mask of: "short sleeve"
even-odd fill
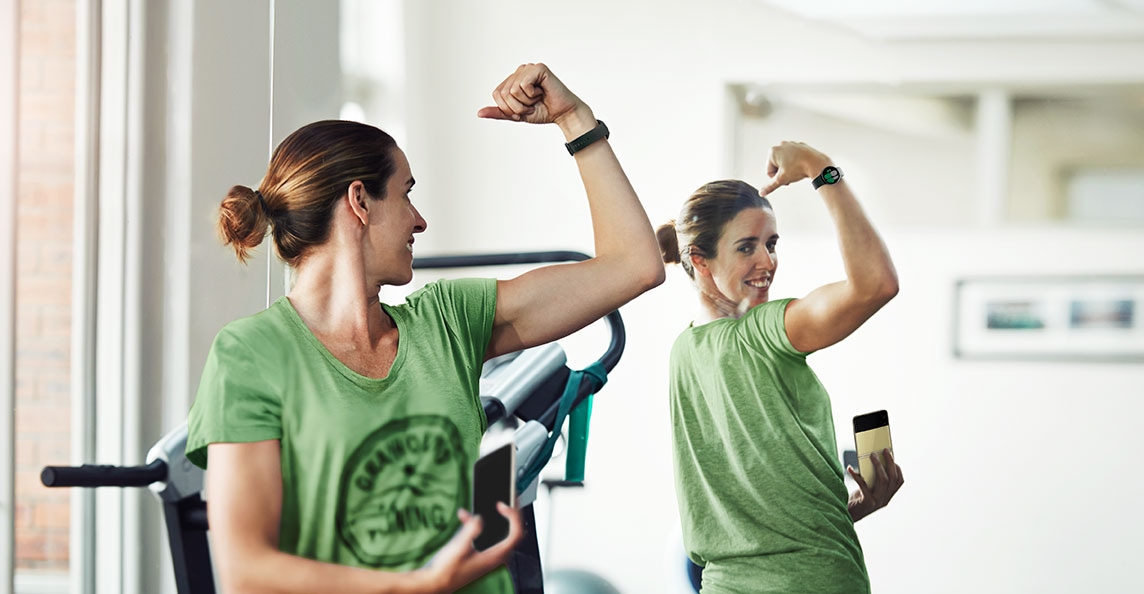
[[[748,334],[745,339],[746,343],[757,347],[760,351],[800,358],[805,358],[808,353],[803,353],[794,348],[789,339],[785,325],[785,310],[793,298],[787,298],[762,304],[750,310],[744,318],[743,330]]]
[[[207,446],[212,443],[229,442],[251,442],[282,438],[281,399],[267,388],[273,383],[265,381],[266,362],[229,330],[224,328],[216,338],[209,352],[195,400],[188,417],[187,459],[203,468],[207,468]]]
[[[495,317],[497,280],[489,278],[466,278],[439,282],[435,285],[445,318],[448,331],[455,334],[454,339],[462,343],[471,345],[472,350],[469,354],[469,360],[479,368],[483,363],[492,334],[492,325]]]

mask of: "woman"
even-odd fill
[[[847,469],[860,488],[848,497],[838,456],[829,397],[805,361],[808,354],[835,344],[853,332],[898,292],[897,277],[889,254],[830,158],[805,144],[785,142],[771,149],[768,166],[769,184],[760,191],[741,181],[718,181],[703,186],[686,201],[677,220],[656,230],[665,263],[680,263],[698,289],[699,311],[692,325],[678,337],[671,351],[670,382],[676,488],[685,545],[692,561],[703,567],[702,590],[705,594],[771,592],[868,593],[869,581],[853,523],[886,504],[903,482],[900,469],[886,450],[884,463],[875,459],[877,478],[870,487],[854,469]],[[816,177],[815,184],[836,225],[847,279],[818,288],[802,298],[771,301],[769,291],[776,274],[778,236],[774,211],[765,196],[781,186]]]
[[[324,121],[305,126],[281,142],[258,189],[233,187],[221,205],[220,232],[242,262],[270,228],[278,254],[292,267],[295,281],[288,294],[261,313],[227,324],[213,344],[189,420],[188,457],[208,470],[207,493],[215,565],[225,592],[512,592],[511,579],[503,565],[522,532],[518,511],[500,506],[510,525],[508,538],[479,552],[472,545],[482,521],[467,514],[471,470],[486,424],[477,393],[482,364],[489,358],[559,339],[585,326],[664,280],[650,223],[592,111],[542,64],[525,64],[493,91],[496,105],[480,109],[478,117],[557,124],[573,146],[592,212],[597,254],[589,261],[539,268],[511,280],[472,279],[431,283],[397,306],[379,302],[379,288],[411,282],[414,238],[428,226],[409,198],[414,181],[406,156],[385,132],[356,122]]]

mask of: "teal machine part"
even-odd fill
[[[581,370],[571,372],[561,396],[551,430],[537,454],[528,456],[528,463],[522,468],[518,477],[518,490],[523,492],[533,485],[543,468],[547,465],[566,418],[569,420],[568,443],[565,474],[568,481],[583,481],[588,428],[591,413],[592,395],[607,382],[607,374],[602,363],[598,361]],[[594,383],[589,393],[573,408],[576,400],[581,391],[582,382],[586,376]],[[517,440],[518,448],[522,444]]]
[[[583,482],[585,475],[586,450],[589,436],[589,430],[594,394],[589,394],[571,412],[568,422],[567,447],[565,465],[565,481]],[[598,383],[597,390],[603,387],[607,380],[606,372],[598,361],[582,372],[591,374]]]
[[[568,440],[565,469],[565,480],[579,482],[584,481],[585,469],[586,451],[589,434],[589,428],[594,395],[590,395],[581,402],[571,413],[568,423]]]

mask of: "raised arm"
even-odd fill
[[[785,314],[787,333],[792,345],[801,352],[811,352],[833,345],[851,334],[898,293],[897,274],[887,249],[844,179],[833,184],[822,185],[818,190],[835,225],[846,273],[846,280],[825,285],[790,303]],[[780,187],[805,179],[812,179],[833,163],[826,155],[802,143],[784,142],[772,149],[767,171],[773,180],[759,192],[765,195]]]
[[[430,567],[410,572],[398,573],[338,565],[311,560],[281,552],[277,549],[282,503],[282,484],[278,440],[248,443],[218,443],[208,446],[209,469],[207,482],[208,520],[212,534],[213,556],[222,591],[228,594],[282,594],[322,592],[393,594],[434,593],[452,592],[504,563],[521,534],[518,512],[501,505],[502,514],[510,517],[510,534],[505,540],[482,552],[476,552],[471,543],[481,529],[481,520],[461,513],[462,529],[439,553]]]
[[[499,284],[494,328],[487,355],[491,357],[559,339],[591,323],[639,295],[663,282],[665,274],[651,223],[607,139],[601,139],[576,152],[574,156],[587,194],[594,232],[595,256],[583,262],[545,266]],[[496,105],[480,109],[479,117],[539,123],[557,123],[568,142],[597,127],[597,121],[591,109],[565,87],[544,64],[524,64],[503,81],[493,94]]]

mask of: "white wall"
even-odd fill
[[[430,224],[420,253],[567,248],[591,251],[589,222],[574,168],[555,129],[479,120],[473,116],[498,82],[522,61],[544,61],[610,125],[613,144],[656,224],[672,217],[688,192],[707,180],[727,175],[726,82],[935,81],[963,82],[1144,80],[1144,43],[927,43],[880,45],[787,16],[748,0],[697,2],[588,0],[555,8],[498,0],[475,3],[422,0],[407,3],[407,149],[418,184],[415,197]],[[1143,440],[1135,429],[1144,404],[1133,400],[1144,375],[1141,365],[958,362],[950,356],[953,281],[967,274],[1140,272],[1141,233],[1041,227],[1012,230],[883,228],[901,271],[902,295],[846,343],[811,358],[833,395],[840,441],[846,445],[851,414],[888,407],[907,483],[891,507],[859,524],[876,592],[1023,592],[1132,591],[1144,587],[1144,578],[1131,568],[1142,522],[1135,512],[1144,484],[1133,469]],[[629,346],[596,405],[584,492],[560,492],[550,567],[581,566],[597,570],[629,593],[667,592],[663,551],[677,521],[672,487],[666,403],[666,353],[672,339],[689,319],[693,295],[677,270],[665,286],[624,307]],[[784,236],[783,267],[774,291],[794,295],[841,274],[831,236]],[[883,199],[925,200],[923,193]]]

